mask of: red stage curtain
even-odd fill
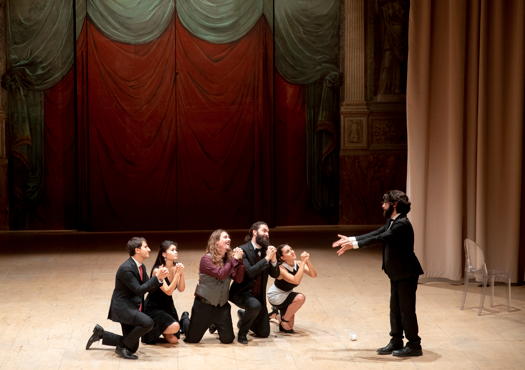
[[[305,159],[305,107],[302,86],[290,84],[273,71],[271,31],[263,18],[243,39],[227,44],[214,44],[195,38],[175,19],[159,39],[145,45],[126,45],[109,40],[87,20],[82,34],[77,43],[78,105],[79,195],[79,207],[84,211],[78,227],[96,230],[111,229],[145,229],[245,227],[259,218],[280,225],[322,222],[308,206]],[[53,207],[43,208],[49,218],[46,228],[67,228],[69,216],[73,212],[74,172],[73,80],[71,71],[66,78],[46,93],[46,184]],[[273,100],[275,80],[275,128],[273,124]]]
[[[195,38],[177,21],[177,45],[176,49],[178,78],[177,100],[179,117],[178,128],[179,197],[178,206],[180,210],[179,226],[184,227],[247,227],[258,218],[270,221],[272,200],[271,194],[272,154],[273,150],[272,129],[272,35],[265,20],[261,19],[248,34],[238,41],[226,44],[214,44]]]
[[[57,84],[44,92],[44,164],[42,198],[36,213],[37,218],[31,222],[28,228],[66,229],[75,227],[75,196],[74,155],[75,135],[74,118],[73,69]]]
[[[87,78],[85,86],[86,102],[88,168],[87,175],[89,204],[88,221],[90,229],[163,229],[174,225],[177,180],[176,157],[176,111],[175,74],[176,56],[174,51],[175,39],[175,23],[171,24],[157,40],[143,45],[133,45],[114,42],[105,37],[91,22],[87,21]]]
[[[43,188],[41,202],[36,212],[36,218],[29,223],[28,228],[45,229],[69,229],[78,227],[76,215],[77,210],[76,195],[75,150],[76,140],[74,94],[74,69],[72,68],[61,81],[44,93],[44,155]],[[85,54],[86,29],[84,27],[77,40],[77,61],[85,61]],[[78,63],[77,70],[78,75],[82,76],[82,69],[83,63]],[[80,77],[79,84],[83,84]]]
[[[327,223],[312,208],[307,183],[306,152],[306,108],[304,96],[305,87],[301,85],[295,85],[286,81],[280,74],[275,73],[275,116],[276,146],[275,150],[276,164],[276,175],[275,179],[276,193],[276,224],[281,225],[322,224]]]

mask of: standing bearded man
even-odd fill
[[[419,276],[424,273],[414,251],[414,234],[412,226],[407,216],[412,205],[404,192],[397,190],[392,190],[383,195],[382,207],[386,222],[382,227],[369,233],[353,237],[338,235],[339,239],[333,243],[333,247],[341,247],[336,253],[340,256],[350,249],[357,249],[377,243],[383,244],[383,259],[382,268],[389,277],[391,285],[390,310],[391,340],[386,346],[378,349],[377,353],[381,355],[392,354],[399,357],[416,356],[422,356],[421,339],[418,335],[418,325],[416,313],[416,293]],[[403,347],[403,332],[408,341]]]

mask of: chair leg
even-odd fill
[[[468,288],[468,282],[469,284],[468,278],[468,274],[465,270],[464,285],[464,287],[463,302],[460,309],[463,310],[466,303],[467,292]]]
[[[494,305],[494,290],[495,280],[495,276],[491,276],[490,279],[491,289],[490,304],[492,308]]]
[[[478,315],[481,315],[484,307],[484,303],[486,291],[487,281],[487,276],[483,276],[482,285],[480,296],[480,305]]]

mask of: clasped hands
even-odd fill
[[[346,252],[347,250],[354,249],[354,243],[356,243],[351,237],[343,236],[345,235],[338,234],[339,239],[337,241],[333,242],[332,247],[335,248],[339,247],[339,250],[337,250],[337,255],[340,256]]]
[[[234,258],[238,260],[241,260],[243,257],[244,253],[242,249],[238,247],[237,247],[232,250],[233,255],[233,259]]]
[[[310,254],[308,252],[304,251],[303,251],[300,256],[300,258],[303,263],[307,263],[309,262]]]
[[[160,281],[164,280],[165,278],[169,276],[169,270],[164,265],[160,265],[162,266],[159,266],[157,270],[156,269],[155,277]]]
[[[265,258],[266,258],[269,263],[270,261],[275,264],[277,262],[276,255],[277,250],[274,246],[270,245],[267,249]]]

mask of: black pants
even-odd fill
[[[418,326],[416,312],[416,295],[418,276],[396,281],[391,280],[390,315],[391,333],[392,339],[402,341],[404,333],[408,341],[407,346],[413,348],[421,348],[421,339],[418,335]]]
[[[238,306],[245,310],[244,316],[238,325],[239,327],[238,335],[247,335],[248,331],[252,330],[256,336],[265,338],[269,336],[270,332],[270,326],[268,316],[268,312],[265,300],[261,300],[248,293],[231,297],[230,300]]]
[[[233,343],[234,337],[231,315],[230,311],[232,306],[228,303],[222,306],[213,306],[203,302],[196,298],[192,308],[190,323],[184,322],[180,322],[186,334],[185,342],[192,343],[198,343],[202,338],[208,328],[213,324],[216,326],[220,341],[225,344]]]
[[[136,315],[135,315],[133,324],[129,324],[121,323],[122,331],[123,335],[118,335],[104,330],[102,342],[105,345],[124,347],[128,349],[132,353],[136,352],[139,346],[139,339],[153,328],[154,322],[149,316],[141,312],[137,311]]]

